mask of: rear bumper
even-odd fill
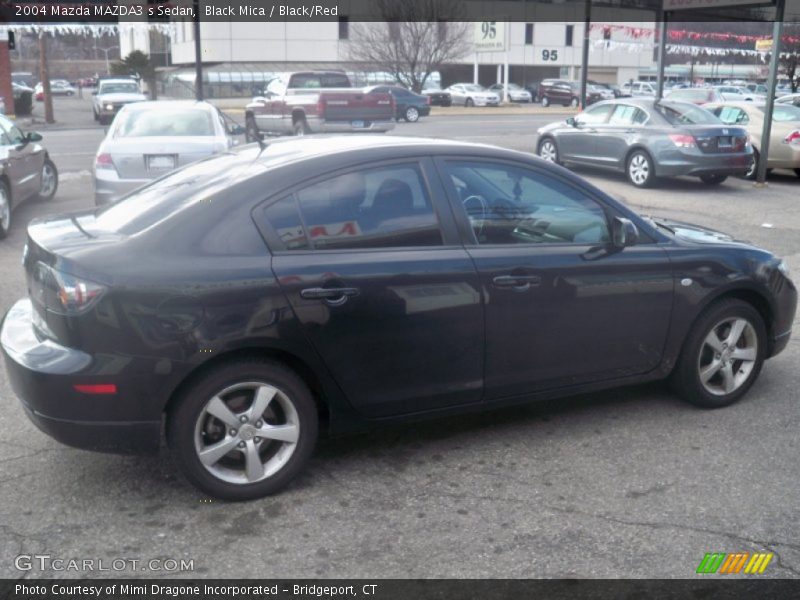
[[[113,202],[130,192],[150,182],[150,179],[120,179],[116,173],[110,172],[106,173],[99,169],[95,174],[94,178],[95,196],[95,205],[102,206]]]
[[[365,127],[355,127],[352,120],[344,121],[319,121],[312,119],[308,119],[308,126],[312,133],[348,133],[371,132],[386,132],[392,130],[395,126],[395,120],[375,121],[363,121]]]
[[[79,448],[108,452],[144,452],[157,450],[161,434],[161,420],[142,419],[142,410],[133,394],[95,395],[78,392],[72,387],[76,383],[97,383],[97,375],[93,373],[94,358],[76,349],[66,347],[37,335],[33,325],[33,310],[30,300],[24,299],[14,304],[4,318],[0,332],[0,341],[10,384],[32,422],[41,430],[62,443]]]
[[[703,154],[698,151],[694,153],[674,151],[667,155],[655,156],[656,175],[665,177],[678,176],[723,175],[743,175],[749,170],[753,160],[753,153],[738,153],[729,155],[721,154]]]

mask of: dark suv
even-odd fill
[[[11,384],[34,424],[65,444],[100,450],[156,450],[163,432],[186,476],[205,493],[228,499],[255,498],[282,488],[308,462],[320,428],[334,433],[396,420],[488,408],[670,377],[683,398],[702,407],[721,407],[736,401],[751,387],[765,360],[783,350],[789,339],[798,295],[782,261],[766,251],[684,224],[646,220],[567,170],[526,154],[481,145],[402,137],[340,136],[251,145],[183,168],[104,208],[38,220],[30,224],[24,259],[29,295],[7,311],[0,337]]]
[[[542,106],[546,107],[552,104],[560,104],[564,106],[579,107],[581,100],[581,86],[580,82],[568,81],[560,81],[546,87],[540,92],[542,97]],[[586,98],[587,106],[603,99],[602,93],[597,89],[592,86],[587,85]]]

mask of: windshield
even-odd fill
[[[289,84],[289,88],[351,88],[349,78],[344,74],[322,74],[308,73],[306,74],[296,74],[292,76]]]
[[[704,109],[690,104],[674,103],[658,103],[654,105],[658,112],[667,119],[668,122],[673,125],[699,125],[708,124],[712,125],[722,123],[719,119],[710,112]]]
[[[158,107],[159,109],[131,111],[123,114],[123,119],[116,127],[114,138],[146,137],[159,136],[215,136],[212,117],[209,111],[194,109],[175,109]]]
[[[800,121],[800,108],[792,105],[780,104],[775,104],[773,110],[773,121],[777,122]],[[765,106],[762,105],[757,107],[761,112],[765,112]]]
[[[101,84],[99,94],[129,93],[139,93],[138,85],[134,82],[110,82],[108,83]]]

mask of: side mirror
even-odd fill
[[[233,125],[229,127],[229,132],[228,130],[229,135],[233,136],[237,136],[242,135],[245,133],[245,129],[243,126],[236,124],[238,125]]]
[[[42,141],[43,137],[40,133],[36,132],[29,132],[26,134],[26,138],[28,142],[37,142]]]
[[[577,123],[574,117],[570,117],[566,119],[566,124],[570,126],[575,127],[577,126]]]
[[[614,217],[612,225],[612,240],[614,247],[621,248],[634,245],[638,242],[639,236],[638,229],[632,221],[626,218],[618,217]]]

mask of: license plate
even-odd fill
[[[727,148],[732,147],[733,144],[732,137],[728,136],[724,136],[726,137],[719,137],[718,140],[718,146]]]
[[[152,170],[155,169],[161,170],[164,169],[175,169],[175,157],[171,155],[155,155],[149,156],[148,163],[148,168]]]
[[[357,128],[364,128],[365,126],[365,122],[361,120],[355,120],[351,122],[352,127]]]

